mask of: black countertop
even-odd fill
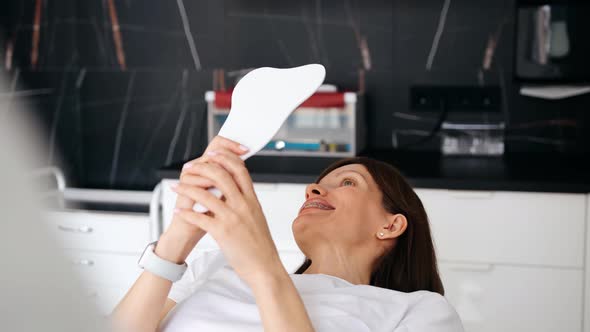
[[[507,155],[499,158],[487,157],[445,157],[437,153],[409,152],[386,150],[374,150],[360,154],[387,162],[397,167],[408,179],[413,186],[419,188],[474,190],[491,190],[545,192],[590,193],[590,156],[580,155],[576,156],[568,155],[527,154]],[[255,156],[246,161],[254,182],[311,183],[323,169],[338,158]],[[178,178],[183,161],[160,169],[158,174],[162,178]]]

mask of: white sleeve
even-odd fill
[[[424,297],[413,307],[409,311],[394,331],[395,332],[463,332],[464,330],[460,318],[452,306],[448,302],[446,298],[436,293],[424,294]]]
[[[225,265],[225,260],[220,250],[199,253],[196,258],[192,259],[182,278],[173,284],[167,297],[176,303],[179,303],[194,292],[197,289],[207,280],[210,275]]]

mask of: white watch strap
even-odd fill
[[[180,265],[163,259],[157,256],[154,252],[157,242],[157,241],[147,245],[138,263],[139,267],[167,280],[174,282],[180,280],[187,268],[186,262]]]

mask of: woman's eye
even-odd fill
[[[341,184],[343,186],[353,186],[355,185],[354,181],[353,181],[349,179],[344,179]]]

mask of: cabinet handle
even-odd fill
[[[82,233],[91,233],[93,232],[93,228],[88,226],[74,227],[70,227],[59,225],[58,224],[58,229],[65,232]]]
[[[93,266],[95,262],[89,259],[80,259],[78,260],[72,260],[72,264],[75,265]]]

